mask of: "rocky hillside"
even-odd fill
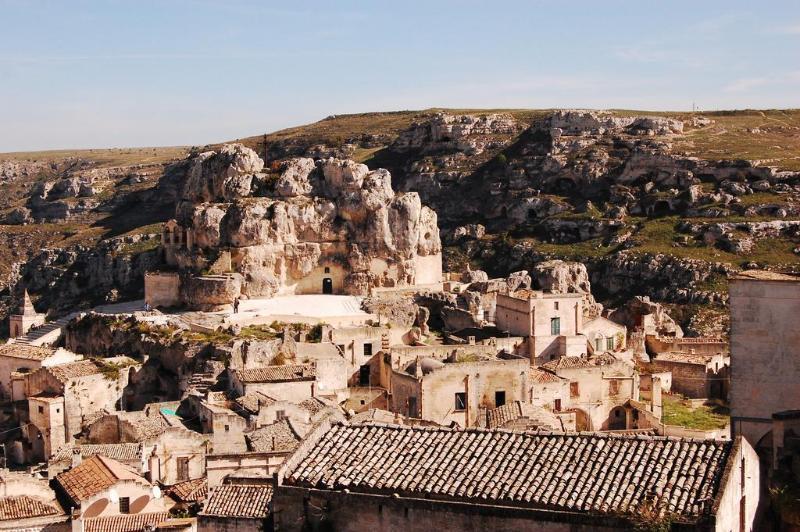
[[[349,159],[391,171],[394,190],[419,192],[422,202],[436,210],[448,269],[461,269],[468,263],[499,276],[555,257],[586,262],[593,286],[601,300],[610,305],[637,293],[689,309],[684,319],[725,308],[727,273],[748,264],[796,272],[800,241],[800,111],[746,111],[693,114],[624,112],[498,110],[494,111],[432,110],[334,116],[310,125],[237,140],[255,150],[265,162],[264,172],[279,174],[288,157]],[[0,199],[3,246],[0,256],[0,277],[6,306],[13,301],[9,287],[22,280],[44,306],[59,312],[71,306],[128,297],[139,293],[142,272],[156,260],[157,223],[173,216],[178,184],[184,180],[190,164],[182,159],[191,150],[175,149],[0,155],[0,180],[6,193]]]

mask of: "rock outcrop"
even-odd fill
[[[329,290],[355,294],[367,294],[371,288],[414,285],[439,282],[441,278],[441,247],[436,213],[422,204],[417,193],[394,193],[389,172],[382,169],[373,170],[352,160],[330,159],[314,161],[305,157],[284,162],[277,175],[263,172],[263,163],[253,151],[241,145],[226,145],[220,151],[200,153],[192,159],[176,213],[179,223],[192,233],[193,246],[176,253],[177,265],[186,272],[200,272],[212,264],[222,248],[231,255],[231,271],[241,274],[241,292],[249,296],[270,296],[284,292],[319,292],[327,288],[322,283],[330,283]]]
[[[557,293],[576,293],[584,295],[584,315],[588,318],[598,317],[603,309],[602,305],[596,302],[592,294],[589,276],[585,265],[577,262],[567,262],[559,260],[552,260],[536,264],[532,272],[537,285],[540,289]]]

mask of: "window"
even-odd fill
[[[560,318],[556,317],[557,318],[551,318],[551,335],[555,336],[560,335]]]
[[[41,415],[44,411],[43,406],[38,406],[38,411]]]
[[[575,382],[571,382],[570,385],[570,397],[578,397],[579,395],[579,383]]]
[[[461,411],[466,410],[466,394],[463,392],[456,392],[455,395],[455,404],[454,409],[457,411]]]
[[[613,351],[614,349],[614,338],[612,337],[610,337],[606,339],[606,349],[609,351]]]
[[[284,410],[277,410],[276,413],[276,419],[280,421],[286,418],[286,415]]]
[[[60,413],[60,409],[58,408],[56,408],[56,412],[57,414]]]
[[[603,350],[603,338],[601,337],[595,339],[595,351],[599,353]]]
[[[615,379],[611,379],[613,380],[609,380],[609,394],[610,396],[614,396],[619,395],[620,391],[620,381]]]
[[[561,399],[555,399],[554,402],[554,411],[559,412],[561,411],[562,405]]]
[[[119,512],[125,514],[131,513],[130,512],[130,498],[128,497],[120,497],[119,500]]]
[[[554,302],[554,310],[559,310],[559,302],[555,301],[557,302]]]
[[[495,394],[495,407],[499,407],[504,405],[506,402],[506,395],[505,391],[496,391]]]
[[[177,481],[184,481],[189,480],[189,457],[177,457]]]
[[[324,267],[324,273],[330,273],[330,267]]]
[[[230,428],[229,425],[225,425],[224,427],[224,431],[228,433]]]
[[[373,347],[372,343],[364,343],[363,348],[364,357],[369,358],[371,358],[373,354]]]

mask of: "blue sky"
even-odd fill
[[[72,1],[0,0],[0,151],[66,148],[205,144],[315,121],[331,114],[435,107],[526,108],[576,107],[689,110],[694,100],[701,109],[800,107],[800,1],[751,2],[731,0],[658,1],[491,1],[450,0],[262,2],[248,0]]]

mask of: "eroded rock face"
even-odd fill
[[[416,192],[394,193],[389,172],[383,169],[371,170],[365,165],[353,161],[330,158],[316,162],[309,158],[291,159],[283,164],[278,175],[262,173],[263,164],[254,151],[240,145],[226,145],[218,152],[206,152],[193,157],[175,216],[193,235],[193,248],[179,251],[177,261],[184,270],[198,272],[211,262],[220,249],[230,250],[232,270],[242,275],[241,293],[253,296],[271,296],[281,292],[321,292],[323,277],[333,278],[338,291],[354,294],[367,294],[372,287],[434,283],[441,280],[441,245],[436,213],[421,203]]]
[[[683,332],[681,328],[666,311],[663,306],[651,301],[647,296],[638,296],[628,301],[624,306],[613,311],[608,318],[625,325],[630,331],[642,327],[645,333],[654,334],[661,336],[683,337]]]
[[[602,311],[603,306],[596,302],[591,292],[591,285],[587,270],[584,264],[577,262],[569,262],[558,260],[553,260],[540,263],[535,265],[532,272],[537,284],[540,289],[557,293],[577,293],[584,294],[584,315],[588,317],[597,317]]]

